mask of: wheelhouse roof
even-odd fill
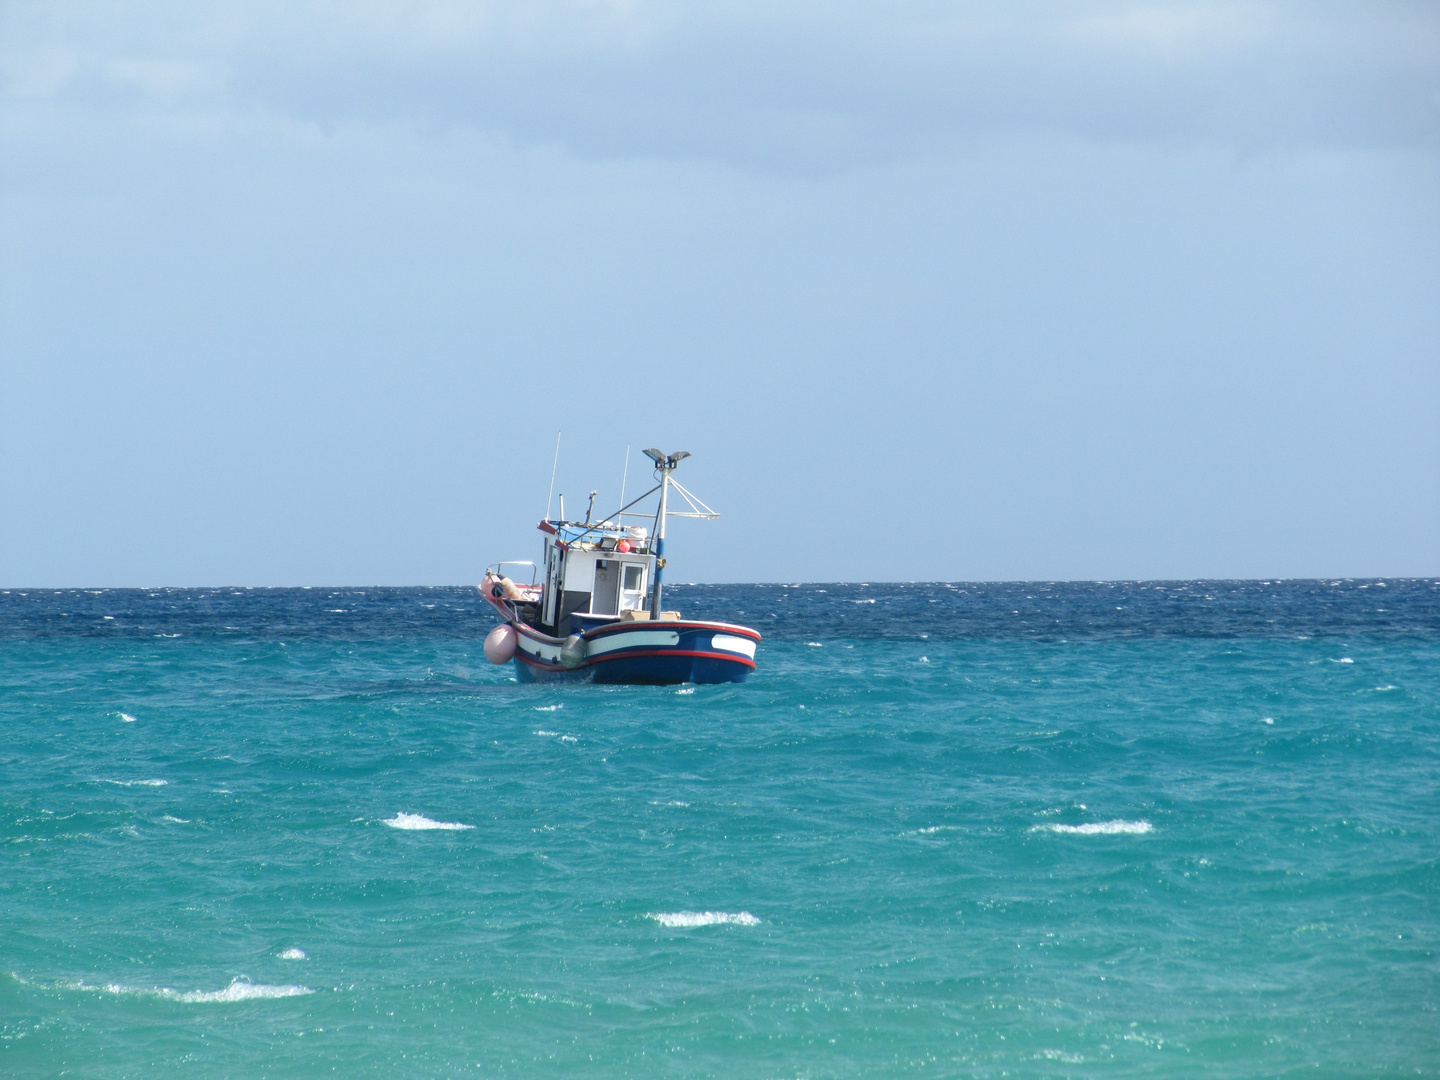
[[[541,531],[555,536],[560,540],[568,544],[581,540],[596,540],[604,536],[623,537],[629,535],[626,527],[614,524],[593,523],[589,524],[547,520],[539,523],[538,527]]]

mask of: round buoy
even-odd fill
[[[517,647],[518,636],[513,627],[507,624],[502,624],[494,628],[487,636],[484,642],[484,652],[487,659],[494,664],[500,665],[508,662],[514,657]]]
[[[615,551],[622,553],[628,553],[633,549],[628,539],[621,539],[616,545]]]
[[[587,643],[580,634],[572,634],[566,640],[561,651],[561,662],[566,668],[573,669],[582,665],[586,659]]]

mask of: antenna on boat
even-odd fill
[[[551,502],[553,498],[556,472],[558,465],[558,455],[560,447],[561,432],[557,431],[557,438],[552,467],[552,475],[549,490],[547,494],[547,504],[542,520],[547,520],[549,516]]]
[[[596,496],[599,493],[595,490],[591,490],[589,497],[589,501],[585,523],[587,525],[591,524],[593,515],[593,508]]]
[[[625,458],[624,471],[622,474],[622,486],[619,500],[622,507],[625,505],[625,494],[628,478],[628,461],[630,454],[631,446],[627,443]]]

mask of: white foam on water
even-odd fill
[[[807,646],[812,647],[822,647],[822,642],[806,642]]]
[[[574,735],[563,734],[559,736],[560,741],[569,742],[576,742],[579,740]]]
[[[190,819],[183,819],[167,814],[168,815],[163,815],[162,820],[174,823],[190,823]]]
[[[1265,717],[1260,721],[1268,725],[1273,725],[1275,721],[1273,717]]]
[[[649,804],[655,806],[678,807],[687,807],[691,804],[687,802],[676,800],[664,801],[652,800]]]
[[[542,737],[554,737],[559,734],[557,732],[545,730],[537,730],[533,732],[534,735]]]
[[[705,911],[695,912],[651,913],[648,917],[669,928],[691,928],[712,925],[728,924],[750,926],[758,925],[761,920],[747,912],[730,913],[726,912]]]
[[[272,999],[307,995],[315,992],[307,987],[293,984],[281,985],[255,984],[237,978],[225,989],[214,991],[179,991],[169,988],[132,987],[119,984],[91,985],[80,981],[54,984],[60,988],[102,993],[156,997],[179,1002],[198,1003],[235,1002],[256,999]]]
[[[684,687],[677,690],[675,694],[683,695],[692,694],[696,691],[694,687]]]
[[[1379,686],[1374,688],[1374,692],[1384,692],[1397,690],[1399,688],[1391,683],[1384,686]]]
[[[137,718],[125,712],[120,712],[116,715],[124,722],[131,723],[137,722]]]
[[[200,1003],[233,1002],[255,999],[269,999],[308,995],[314,992],[311,988],[293,984],[279,985],[253,984],[236,979],[226,989],[215,991],[192,991],[180,993],[168,989],[161,992],[161,996],[179,1001]]]
[[[279,954],[279,958],[290,960],[300,960],[307,959],[307,954],[301,949],[294,947],[289,947]]]
[[[1343,658],[1333,659],[1332,662],[1343,664],[1354,664],[1354,659],[1347,657],[1341,657]]]
[[[393,828],[412,831],[435,830],[456,831],[474,829],[474,825],[450,822],[441,822],[430,819],[422,815],[405,813],[401,812],[391,819],[385,819],[383,823]]]
[[[962,827],[954,825],[940,825],[936,826],[925,827],[913,830],[913,834],[926,835],[946,831],[953,831]]]
[[[1119,819],[1106,822],[1095,822],[1072,825],[1056,823],[1048,823],[1032,826],[1029,831],[1047,831],[1060,834],[1083,835],[1143,834],[1151,832],[1154,827],[1147,821],[1124,821]]]
[[[558,703],[546,706],[538,706],[532,707],[532,711],[552,712],[562,708],[563,704]]]
[[[106,779],[101,782],[112,784],[119,786],[135,786],[158,787],[167,785],[168,781],[164,779],[147,779],[127,781],[113,780]]]

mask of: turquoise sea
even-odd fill
[[[1440,1077],[1440,580],[1081,584],[674,586],[666,600],[690,615],[733,618],[765,633],[749,683],[682,688],[522,686],[484,660],[480,643],[492,624],[473,589],[11,590],[0,594],[0,1069],[4,1077],[720,1077]]]

